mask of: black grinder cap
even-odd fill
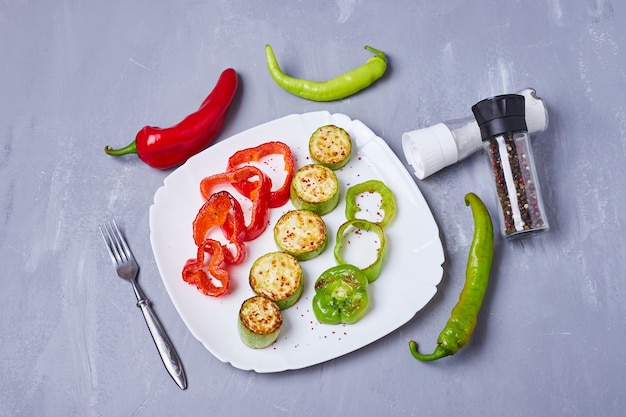
[[[472,106],[472,111],[480,127],[481,135],[483,141],[506,132],[527,131],[527,126],[525,116],[525,97],[517,94],[506,94],[485,99]]]

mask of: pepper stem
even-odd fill
[[[367,46],[367,44],[364,48],[369,51],[373,53],[383,60],[386,58],[386,54],[383,52],[370,46]]]
[[[430,354],[423,354],[419,353],[416,341],[410,341],[409,344],[410,350],[413,356],[417,359],[421,361],[431,361],[439,359],[450,355],[451,354],[439,345],[436,347],[434,352]]]
[[[119,156],[134,153],[138,153],[137,151],[136,142],[134,141],[128,145],[122,148],[116,149],[115,149],[110,146],[105,146],[104,151],[109,155],[115,156]]]

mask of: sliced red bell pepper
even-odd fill
[[[271,141],[252,148],[248,148],[238,151],[229,158],[227,168],[228,172],[242,165],[260,161],[264,157],[275,155],[282,155],[284,163],[284,169],[286,173],[286,177],[284,183],[278,188],[271,191],[270,198],[269,207],[274,208],[283,206],[289,199],[291,181],[294,175],[295,169],[295,161],[291,149],[285,143],[277,141]],[[256,187],[256,181],[243,181],[232,185],[244,195],[249,197]]]
[[[228,291],[230,284],[230,275],[227,270],[222,268],[225,258],[222,244],[218,240],[206,239],[198,248],[197,257],[193,259],[189,259],[186,263],[182,273],[183,280],[191,285],[194,285],[203,293],[210,296],[219,296],[224,294]],[[205,253],[212,255],[207,264],[205,260]],[[213,279],[220,281],[221,287],[214,284]]]
[[[243,262],[245,255],[245,247],[243,240],[245,233],[244,215],[239,203],[228,191],[220,191],[211,195],[201,208],[193,222],[193,231],[194,241],[198,247],[207,239],[207,235],[212,228],[216,227],[220,227],[228,241],[236,247],[237,254],[233,255],[227,247],[225,253],[225,262],[230,264]]]
[[[262,234],[268,226],[270,213],[269,208],[270,194],[272,185],[271,180],[263,171],[254,166],[246,165],[227,172],[220,173],[212,175],[203,179],[200,184],[200,190],[203,197],[208,200],[217,186],[225,184],[235,184],[249,181],[254,178],[258,179],[252,183],[256,185],[247,196],[252,202],[252,211],[250,223],[245,226],[244,241],[253,240]]]
[[[246,256],[246,249],[244,241],[246,228],[245,225],[244,215],[238,201],[233,198],[234,203],[236,208],[231,212],[229,212],[226,222],[222,227],[224,235],[235,248],[237,253],[234,256],[231,251],[225,245],[225,262],[229,264],[238,264],[243,262]]]

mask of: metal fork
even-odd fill
[[[104,226],[99,226],[100,231],[116,269],[118,276],[131,282],[134,291],[137,299],[137,305],[141,310],[143,314],[147,325],[164,364],[167,370],[178,386],[182,389],[186,389],[187,385],[186,376],[179,357],[160,322],[154,312],[148,300],[139,286],[136,279],[139,271],[139,267],[123,236],[121,234],[115,221],[111,221],[105,222]]]

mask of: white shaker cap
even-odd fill
[[[402,140],[403,151],[408,162],[413,168],[418,179],[423,179],[436,172],[458,161],[458,152],[455,140],[449,128],[443,123],[439,123],[432,126],[421,129],[403,133]]]

